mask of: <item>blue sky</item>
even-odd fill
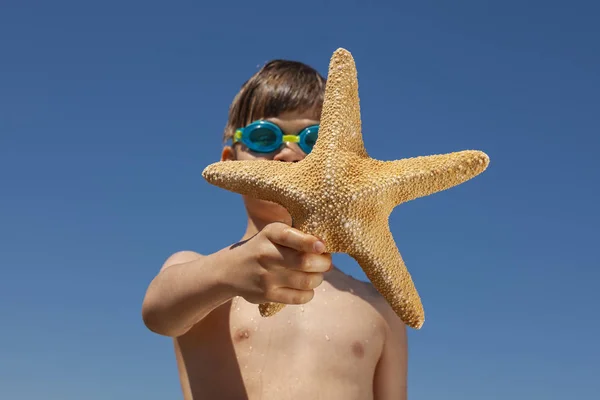
[[[372,157],[385,160],[479,148],[492,157],[486,173],[456,188],[399,206],[390,217],[391,228],[423,300],[427,317],[422,331],[410,331],[409,395],[411,399],[587,399],[598,393],[599,354],[598,283],[599,169],[597,164],[600,98],[599,6],[590,1],[535,1],[379,2],[368,6],[356,1],[254,2],[230,1],[221,6],[191,1],[48,2],[3,0],[0,10],[0,248],[3,266],[0,281],[0,399],[176,399],[180,392],[170,341],[144,329],[139,311],[146,286],[169,253],[186,248],[209,254],[241,237],[245,220],[240,197],[205,183],[200,171],[218,158],[229,104],[241,84],[267,60],[283,57],[307,62],[326,75],[330,54],[341,46],[353,52],[358,69],[365,145]],[[357,277],[365,277],[356,264],[346,255],[335,255],[340,268]]]

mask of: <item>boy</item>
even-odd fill
[[[203,255],[190,251],[178,252],[169,257],[147,290],[142,309],[144,322],[150,330],[173,338],[184,399],[255,399],[406,400],[407,351],[406,328],[387,303],[370,284],[353,279],[333,266],[325,245],[317,238],[291,228],[291,218],[284,208],[276,204],[243,196],[248,218],[246,232],[239,242],[210,255]],[[234,141],[223,148],[221,160],[268,159],[285,162],[300,162],[310,151],[316,139],[326,80],[312,68],[300,62],[276,60],[267,64],[245,83],[231,105],[224,138]],[[261,318],[256,304],[274,302],[290,305],[272,317]]]

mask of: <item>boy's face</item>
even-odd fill
[[[257,153],[250,150],[242,143],[237,143],[232,146],[228,146],[223,149],[221,160],[247,160],[262,159],[291,162],[296,162],[302,160],[306,155],[296,143],[285,143],[277,150],[271,153]],[[319,120],[314,118],[317,113],[313,110],[309,110],[301,113],[294,111],[281,114],[277,117],[267,118],[263,119],[275,124],[287,135],[296,135],[302,131],[306,127],[318,124]]]
[[[277,150],[271,153],[259,153],[253,152],[241,143],[237,143],[232,146],[227,146],[223,149],[221,159],[222,161],[233,160],[257,160],[262,159],[289,162],[294,162],[301,161],[306,155],[296,143],[285,143]],[[319,120],[315,119],[315,115],[320,115],[314,110],[309,110],[301,113],[296,111],[283,113],[276,117],[263,119],[278,125],[284,134],[295,135],[302,131],[306,127],[319,124]],[[252,216],[277,221],[286,221],[290,220],[289,215],[285,209],[277,204],[244,196],[243,197],[248,211]]]

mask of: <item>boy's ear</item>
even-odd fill
[[[228,161],[235,160],[236,158],[236,154],[234,149],[230,146],[224,146],[223,151],[222,149],[221,161]]]

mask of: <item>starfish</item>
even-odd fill
[[[318,138],[312,152],[299,162],[289,163],[267,160],[220,161],[207,166],[202,175],[209,183],[230,191],[277,203],[285,207],[291,216],[293,227],[323,240],[329,253],[346,253],[355,259],[375,288],[385,299],[405,324],[419,330],[424,322],[424,312],[420,297],[389,229],[389,217],[394,208],[400,204],[450,188],[471,179],[485,170],[490,162],[488,156],[481,151],[469,150],[439,155],[423,156],[392,161],[381,161],[369,157],[363,143],[356,66],[351,53],[341,47],[333,53],[330,62]],[[267,302],[258,306],[263,317],[272,316],[285,306]]]

